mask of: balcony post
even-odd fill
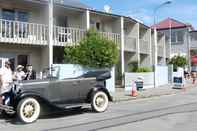
[[[158,37],[157,33],[157,29],[155,27],[154,30],[154,87],[155,89],[158,84],[156,83],[158,82],[157,79],[157,71],[158,57],[158,44],[157,37]]]
[[[53,62],[53,0],[49,0],[49,24],[48,22],[49,26],[48,25],[49,29],[48,34],[49,38],[48,36],[49,40],[48,38],[49,42],[48,48],[49,52],[49,62],[50,74],[52,74],[51,69]]]
[[[124,19],[125,18],[121,17],[121,72],[122,76],[124,76],[125,70],[125,65],[124,52],[124,45],[125,41],[124,38],[125,40],[124,33]]]
[[[148,35],[149,43],[149,53],[150,57],[149,55],[150,59],[150,65],[153,65],[152,54],[152,37],[151,32],[152,34],[152,30],[151,27],[148,31]]]
[[[140,24],[138,23],[136,24],[137,28],[137,55],[138,67],[140,66]]]
[[[162,36],[162,41],[164,50],[163,52],[164,54],[163,53],[164,61],[164,65],[166,65],[166,46],[165,39],[165,35]]]
[[[87,8],[86,13],[86,29],[89,30],[90,28],[90,12]]]

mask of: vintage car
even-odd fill
[[[106,80],[112,76],[108,70],[99,70],[95,71],[90,71],[76,78],[64,79],[59,79],[53,75],[54,76],[47,76],[46,78],[38,80],[24,81],[15,84],[10,94],[10,100],[9,105],[0,105],[0,110],[9,113],[16,114],[22,122],[27,123],[31,123],[35,121],[39,118],[41,109],[43,104],[47,104],[47,106],[52,107],[59,109],[64,109],[80,107],[85,104],[91,104],[92,111],[99,112],[103,112],[107,109],[109,101],[113,100],[105,86],[106,84]]]

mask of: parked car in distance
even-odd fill
[[[106,82],[104,82],[112,76],[108,70],[98,70],[96,71],[91,71],[84,74],[76,78],[64,79],[60,80],[55,76],[47,76],[45,79],[27,81],[23,81],[20,83],[16,84],[12,91],[10,98],[11,100],[9,105],[0,105],[0,110],[8,112],[16,113],[22,122],[26,123],[30,123],[35,122],[39,118],[41,109],[43,104],[47,104],[50,108],[50,105],[59,109],[66,109],[76,107],[80,107],[85,104],[91,104],[92,111],[99,112],[103,112],[107,110],[108,104],[112,99],[106,87]]]

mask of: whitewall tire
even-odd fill
[[[17,108],[17,114],[20,120],[25,123],[27,124],[30,123],[35,122],[38,118],[40,114],[40,105],[38,101],[34,98],[26,98],[22,100],[21,100],[18,105]]]
[[[108,107],[109,101],[107,94],[102,91],[99,91],[95,93],[92,98],[91,103],[92,110],[99,113],[102,112],[106,111]]]

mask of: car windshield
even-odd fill
[[[42,76],[43,79],[50,78],[59,78],[59,75],[60,67],[56,66],[56,67],[49,68],[45,68],[42,73],[43,73]],[[51,69],[51,73],[50,75],[50,71]]]

